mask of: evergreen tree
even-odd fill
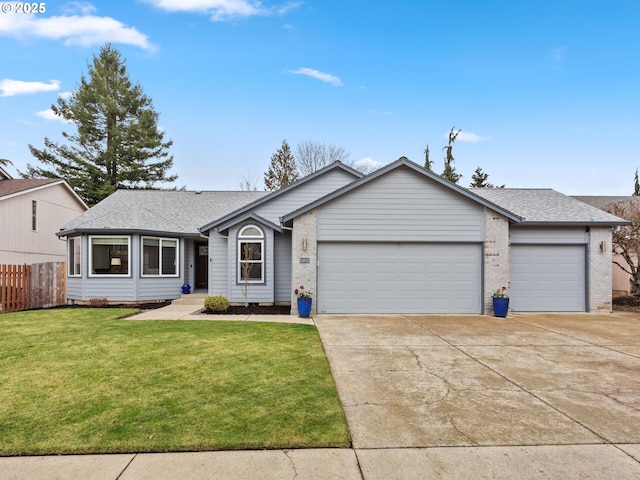
[[[98,56],[93,55],[93,63],[88,65],[88,77],[82,76],[79,84],[69,100],[59,98],[57,104],[51,107],[56,115],[76,125],[77,133],[62,133],[68,144],[58,144],[45,137],[43,150],[29,145],[32,155],[45,166],[39,167],[29,165],[24,177],[63,177],[90,207],[120,188],[157,188],[155,184],[174,182],[178,176],[166,176],[172,166],[174,158],[167,152],[173,141],[164,141],[164,133],[158,129],[158,113],[154,110],[151,99],[145,95],[140,84],[133,85],[129,77],[125,61],[121,56],[120,52],[107,43],[101,48]]]
[[[424,168],[430,171],[432,170],[432,167],[433,161],[430,160],[430,154],[429,145],[427,144],[425,149],[424,151],[425,155],[425,159]]]
[[[298,176],[295,159],[292,153],[289,145],[286,140],[282,140],[282,146],[272,155],[270,165],[267,171],[264,175],[265,186],[266,190],[273,191],[283,187],[297,180]]]
[[[634,191],[633,196],[640,196],[640,184],[638,174],[638,169],[636,169],[634,181]]]
[[[452,150],[453,144],[461,131],[461,128],[455,131],[455,127],[452,127],[448,137],[448,145],[442,148],[445,150],[445,159],[444,170],[441,176],[450,181],[457,184],[463,175],[456,173],[455,168],[453,165],[454,161],[454,158],[452,154]]]
[[[495,186],[487,181],[489,175],[483,172],[481,167],[477,167],[477,168],[472,176],[472,182],[469,187],[476,188],[495,188]]]

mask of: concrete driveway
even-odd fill
[[[417,315],[375,316],[317,316],[316,322],[333,372],[364,478],[417,478],[428,473],[440,478],[493,478],[497,471],[518,473],[512,478],[640,478],[640,315],[519,314],[506,319],[483,316],[421,316]],[[399,469],[405,469],[403,476],[398,476]]]

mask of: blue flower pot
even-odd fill
[[[300,317],[309,317],[311,312],[312,304],[312,298],[298,298],[297,301],[298,313]]]
[[[494,313],[496,317],[506,317],[508,312],[509,302],[509,298],[493,298],[493,307]]]

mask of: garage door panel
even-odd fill
[[[318,285],[317,300],[320,313],[481,313],[481,266],[482,250],[480,244],[409,244],[387,243],[364,244],[354,243],[319,243],[318,248]]]
[[[510,306],[515,311],[584,311],[586,302],[585,267],[585,247],[581,245],[512,245],[511,254],[511,299]]]

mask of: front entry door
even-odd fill
[[[195,289],[208,289],[208,244],[205,242],[196,242],[195,245]]]

